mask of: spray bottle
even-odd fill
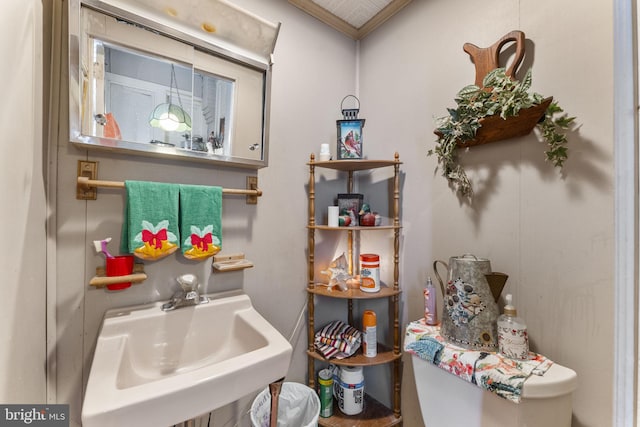
[[[428,277],[426,287],[424,288],[425,308],[424,318],[427,325],[438,325],[437,308],[437,293],[435,288],[432,282],[431,277]]]
[[[363,326],[363,339],[362,343],[363,347],[363,353],[365,357],[376,357],[377,353],[377,326],[376,315],[374,311],[370,310],[365,310],[363,314],[362,322]]]

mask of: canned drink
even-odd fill
[[[324,418],[331,417],[333,414],[333,372],[329,369],[324,369],[318,372],[319,395],[321,407],[320,408],[320,416]]]

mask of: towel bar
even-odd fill
[[[262,190],[257,188],[257,177],[247,177],[247,189],[240,189],[224,188],[222,189],[223,195],[247,195],[247,204],[257,204],[257,197],[262,196]],[[83,176],[78,176],[77,179],[78,193],[81,194],[83,189],[94,187],[121,188],[125,188],[125,182],[120,181],[93,180]]]

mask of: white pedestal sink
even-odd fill
[[[193,418],[230,403],[285,376],[289,366],[292,348],[285,338],[254,309],[248,296],[238,291],[208,295],[210,303],[165,312],[161,310],[162,302],[106,311],[98,339],[82,408],[83,427],[136,426],[162,427],[171,425]]]

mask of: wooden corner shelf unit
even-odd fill
[[[332,427],[373,426],[377,427],[402,425],[401,406],[401,350],[400,345],[401,335],[399,319],[399,297],[401,292],[399,284],[400,197],[399,188],[400,160],[396,152],[393,160],[353,160],[315,161],[315,155],[311,154],[309,163],[308,206],[308,283],[307,287],[308,301],[308,385],[312,388],[316,389],[317,362],[325,367],[329,364],[344,366],[372,366],[389,364],[391,371],[391,407],[387,407],[366,393],[363,413],[355,415],[346,415],[339,410],[335,402],[333,415],[327,418],[319,417],[319,425]],[[383,285],[380,291],[374,293],[364,292],[359,289],[350,289],[346,291],[332,291],[315,279],[315,231],[347,233],[349,273],[354,274],[354,233],[374,231],[383,232],[393,232],[393,283],[387,286]],[[393,168],[392,203],[389,224],[370,227],[361,226],[341,227],[332,227],[316,224],[315,211],[315,171],[318,167],[347,172],[347,192],[352,193],[354,189],[354,172],[389,167]],[[387,298],[389,302],[389,327],[393,341],[390,347],[378,342],[376,357],[365,357],[360,348],[353,356],[343,359],[327,359],[315,349],[314,343],[315,331],[315,298],[346,299],[348,308],[348,324],[357,327],[354,321],[354,300],[362,301]],[[378,318],[378,325],[385,319],[381,314]]]

